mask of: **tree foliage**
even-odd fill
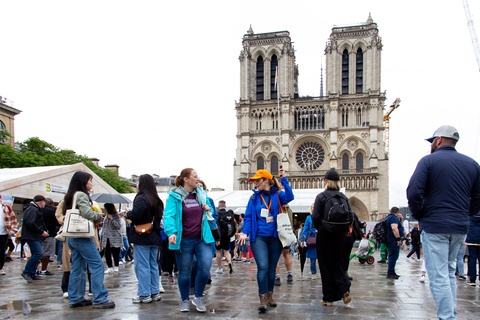
[[[86,156],[78,155],[72,150],[67,149],[63,150],[37,137],[32,137],[20,144],[18,151],[13,149],[10,145],[0,144],[0,168],[36,167],[41,166],[48,166],[69,165],[82,162],[90,169],[119,193],[128,193],[133,192],[125,178],[119,177],[116,171],[111,169],[99,168]]]

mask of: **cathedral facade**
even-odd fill
[[[240,99],[236,104],[237,130],[237,146],[234,167],[234,190],[250,190],[255,186],[247,180],[259,169],[269,170],[273,175],[278,175],[279,165],[283,166],[293,189],[322,189],[325,172],[332,168],[340,173],[342,186],[360,220],[372,222],[388,212],[388,173],[389,167],[388,156],[384,140],[384,127],[385,92],[381,92],[381,58],[382,44],[377,25],[370,17],[363,24],[333,28],[325,48],[326,62],[326,94],[315,97],[302,97],[298,95],[298,66],[295,60],[295,51],[288,31],[255,34],[251,28],[243,38],[243,48],[239,57],[241,82]]]

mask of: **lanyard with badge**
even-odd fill
[[[270,212],[271,202],[271,198],[268,206],[263,197],[263,195],[260,195],[262,200],[266,207],[261,209],[261,216],[262,218],[266,218],[266,221],[267,223],[275,221],[274,220],[274,219]]]

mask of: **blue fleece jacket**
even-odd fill
[[[428,233],[457,233],[466,234],[469,227],[469,215],[474,215],[480,211],[480,167],[473,159],[457,152],[453,146],[442,146],[433,153],[422,158],[419,162],[410,180],[407,190],[408,204],[414,218],[418,220],[421,229]]]

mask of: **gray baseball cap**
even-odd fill
[[[458,131],[455,127],[448,125],[444,125],[440,127],[434,132],[433,136],[425,140],[431,143],[432,143],[435,137],[443,137],[450,138],[454,139],[458,141],[459,139],[459,135]]]

